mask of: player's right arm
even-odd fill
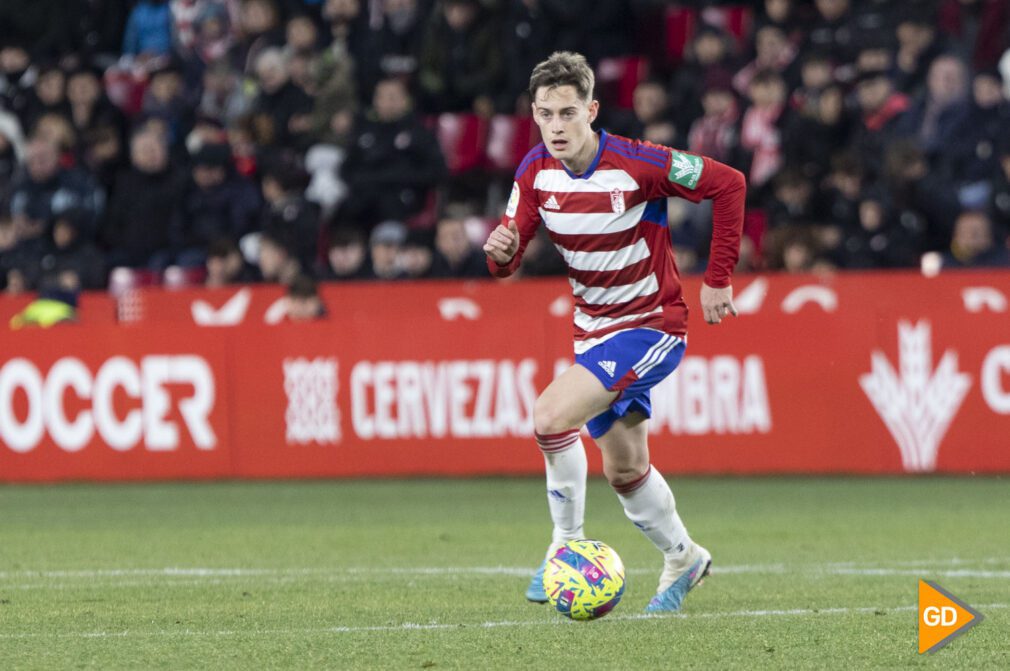
[[[533,170],[527,170],[516,177],[506,210],[499,225],[492,231],[483,247],[487,257],[487,262],[490,273],[497,277],[507,277],[515,273],[519,267],[523,252],[534,235],[541,220],[534,195],[532,175]]]

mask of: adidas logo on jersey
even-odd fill
[[[616,362],[611,360],[606,361],[601,361],[597,363],[610,377],[614,377],[615,372],[616,368]]]
[[[560,207],[553,193],[545,203],[543,207],[546,209],[559,210]]]

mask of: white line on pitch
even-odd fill
[[[340,626],[296,629],[232,630],[182,630],[64,632],[51,634],[34,632],[0,633],[0,639],[69,638],[94,638],[155,637],[163,636],[172,637],[200,636],[221,637],[257,635],[287,635],[425,631],[430,630],[451,630],[554,625],[578,625],[559,616],[551,619],[523,621],[512,620],[471,623],[404,623],[396,625],[358,626]],[[902,612],[913,612],[918,608],[913,605],[892,607],[848,607],[742,610],[717,612],[615,615],[606,618],[603,622],[652,620],[657,621],[674,619],[751,618],[858,614],[882,614]],[[974,606],[981,611],[1009,608],[1008,603],[992,603]]]
[[[477,566],[473,567],[332,567],[302,568],[244,568],[176,567],[119,569],[45,570],[0,571],[0,582],[30,579],[81,580],[132,578],[189,578],[193,583],[203,579],[318,576],[455,576],[459,575],[526,576],[532,571],[532,567]],[[941,577],[1010,578],[1010,570],[962,568],[948,568],[952,563],[941,561],[931,564],[925,562],[918,568],[894,568],[886,566],[830,563],[788,565],[780,563],[728,565],[714,564],[713,574],[799,574],[877,576],[898,575],[925,575]],[[630,575],[648,575],[654,573],[656,568],[628,568]],[[989,563],[984,559],[975,563]]]

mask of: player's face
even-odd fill
[[[544,87],[538,88],[532,105],[533,117],[540,129],[544,143],[552,157],[562,161],[571,169],[580,172],[586,168],[592,160],[596,148],[595,139],[591,124],[597,117],[599,106],[598,101],[587,102],[579,97],[574,86],[567,85],[552,88]]]

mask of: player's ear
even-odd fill
[[[588,106],[589,120],[590,124],[594,122],[598,115],[599,109],[599,100],[592,100]]]

